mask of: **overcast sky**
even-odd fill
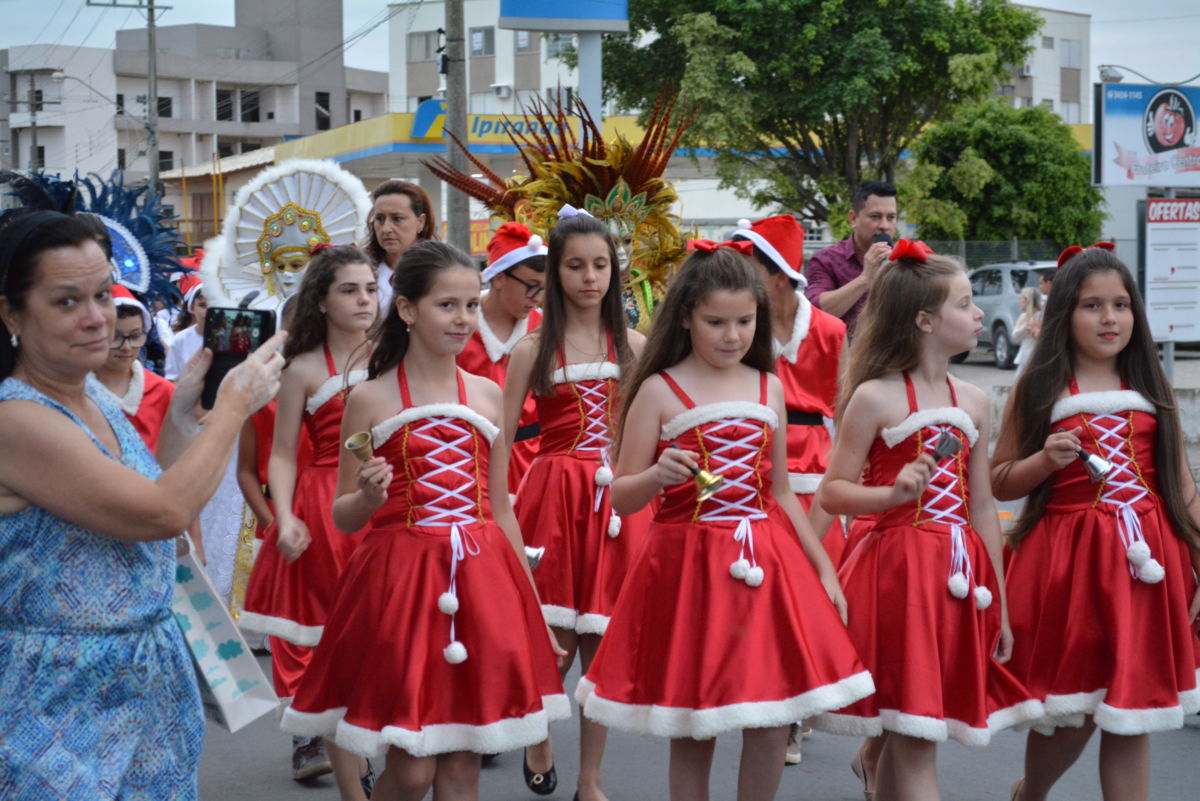
[[[1046,7],[1092,14],[1091,81],[1097,80],[1096,65],[1108,63],[1128,66],[1161,83],[1179,82],[1200,72],[1200,5],[1194,0],[1144,0],[1138,4],[1124,0],[1051,0]],[[0,16],[5,20],[0,30],[0,48],[37,43],[56,43],[107,48],[114,45],[116,30],[145,24],[140,14],[130,9],[109,9],[85,6],[85,0],[0,0]],[[233,24],[234,0],[163,0],[174,8],[163,15],[160,24],[206,23],[220,25]],[[383,24],[351,46],[346,55],[347,65],[366,69],[387,70],[387,23]],[[344,0],[344,34],[347,38],[388,14],[387,4],[378,0]]]

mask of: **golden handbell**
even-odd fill
[[[1089,452],[1081,448],[1077,450],[1077,456],[1083,463],[1083,467],[1091,482],[1097,483],[1103,480],[1113,469],[1112,463],[1097,454]],[[1064,428],[1059,427],[1057,433],[1066,433]]]
[[[724,482],[724,477],[704,469],[696,468],[692,468],[691,471],[698,489],[698,497],[700,501],[704,501],[710,498],[719,491]]]
[[[344,447],[355,455],[360,461],[365,462],[369,460],[373,457],[373,451],[370,432],[363,431],[354,434],[345,441]]]
[[[544,555],[546,549],[545,546],[536,547],[527,545],[523,547],[531,571],[537,568]]]
[[[934,460],[939,463],[944,460],[956,454],[962,447],[962,443],[958,436],[948,431],[942,431],[934,444],[933,453]]]

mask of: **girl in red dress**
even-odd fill
[[[612,511],[609,488],[612,478],[609,450],[617,381],[645,341],[638,332],[626,330],[615,241],[600,220],[567,206],[550,234],[545,277],[544,317],[541,326],[518,343],[512,354],[504,389],[506,434],[510,446],[527,394],[533,394],[541,427],[538,453],[516,492],[515,509],[527,545],[546,548],[534,576],[545,616],[568,655],[562,667],[564,677],[578,649],[584,672],[590,665],[648,521],[647,517],[622,519]],[[605,729],[581,718],[579,801],[603,800],[599,772],[605,740]],[[549,742],[529,754],[523,768],[527,785],[537,794],[550,794],[558,783]]]
[[[1200,609],[1195,572],[1200,569],[1200,503],[1182,447],[1178,405],[1157,356],[1142,301],[1129,270],[1103,245],[1065,251],[1044,312],[1041,336],[1009,399],[994,458],[993,481],[1000,499],[1029,498],[1010,536],[1014,547],[1007,574],[1014,645],[1011,668],[1044,703],[1046,716],[1028,736],[1024,779],[1013,788],[1013,798],[1040,801],[1078,756],[1095,728],[1101,729],[1100,778],[1105,801],[1147,799],[1149,792],[1149,733],[1182,727],[1184,715],[1200,711],[1200,644],[1193,631]],[[1079,455],[1081,449],[1108,462],[1108,471],[1090,480]]]
[[[522,541],[508,500],[504,448],[491,449],[500,436],[501,393],[495,382],[460,371],[454,363],[477,323],[481,279],[467,255],[443,242],[419,242],[405,252],[393,277],[395,304],[380,330],[369,365],[370,378],[349,397],[340,438],[369,430],[376,455],[363,463],[343,449],[332,517],[344,533],[372,525],[348,565],[322,640],[283,719],[284,728],[299,735],[333,735],[338,744],[365,757],[386,757],[386,768],[374,790],[379,798],[419,801],[433,786],[435,798],[476,799],[482,754],[521,748],[546,739],[549,722],[570,716],[555,663],[555,654],[524,557]]]
[[[873,692],[872,680],[855,653],[844,626],[846,604],[834,568],[787,483],[787,438],[778,434],[786,418],[783,385],[771,372],[774,363],[766,292],[749,259],[729,247],[701,242],[671,285],[631,382],[621,422],[613,505],[622,513],[633,513],[663,493],[645,548],[634,559],[607,633],[576,695],[586,717],[610,727],[671,738],[670,793],[672,800],[706,799],[716,734],[742,729],[743,745],[737,797],[745,801],[773,799],[782,773],[789,723],[847,705]],[[700,501],[691,474],[697,467],[720,474],[724,482],[712,497]],[[726,243],[750,251],[749,243]]]
[[[816,500],[833,514],[870,515],[870,528],[841,567],[840,575],[850,609],[849,631],[878,688],[874,696],[813,721],[815,728],[870,737],[877,748],[863,750],[852,765],[869,795],[874,789],[887,798],[929,801],[939,798],[936,768],[936,744],[950,738],[967,745],[986,745],[995,731],[1037,718],[1042,707],[1004,667],[1012,648],[1000,562],[1000,528],[988,474],[989,404],[982,390],[948,376],[949,357],[974,347],[983,315],[973,303],[970,282],[957,261],[933,255],[923,243],[900,240],[876,280],[852,344],[842,394],[837,440]]]
[[[366,334],[378,315],[375,271],[353,246],[321,249],[306,267],[284,353],[287,363],[279,394],[269,467],[269,488],[276,515],[250,576],[239,624],[247,629],[271,635],[272,665],[277,693],[285,700],[292,697],[321,633],[336,594],[340,575],[360,539],[336,531],[331,520],[345,391],[366,379]],[[345,799],[354,799],[358,793],[359,759],[331,747],[329,755]],[[311,459],[302,471],[297,471],[297,445],[303,427],[312,446]]]

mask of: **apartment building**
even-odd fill
[[[1015,108],[1026,108],[1038,105],[1048,108],[1068,124],[1088,124],[1092,122],[1091,84],[1094,76],[1090,62],[1090,41],[1091,15],[1075,13],[1032,6],[1016,6],[1035,13],[1043,20],[1042,28],[1031,40],[1032,51],[1024,63],[1013,67],[1010,80],[999,87],[998,94],[1010,98]]]

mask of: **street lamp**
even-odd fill
[[[1200,78],[1200,72],[1182,81],[1171,83],[1165,83],[1156,81],[1134,69],[1122,65],[1108,64],[1102,64],[1098,67],[1101,83],[1120,83],[1124,77],[1122,71],[1131,73],[1154,85],[1164,85],[1177,86],[1187,84]]]

